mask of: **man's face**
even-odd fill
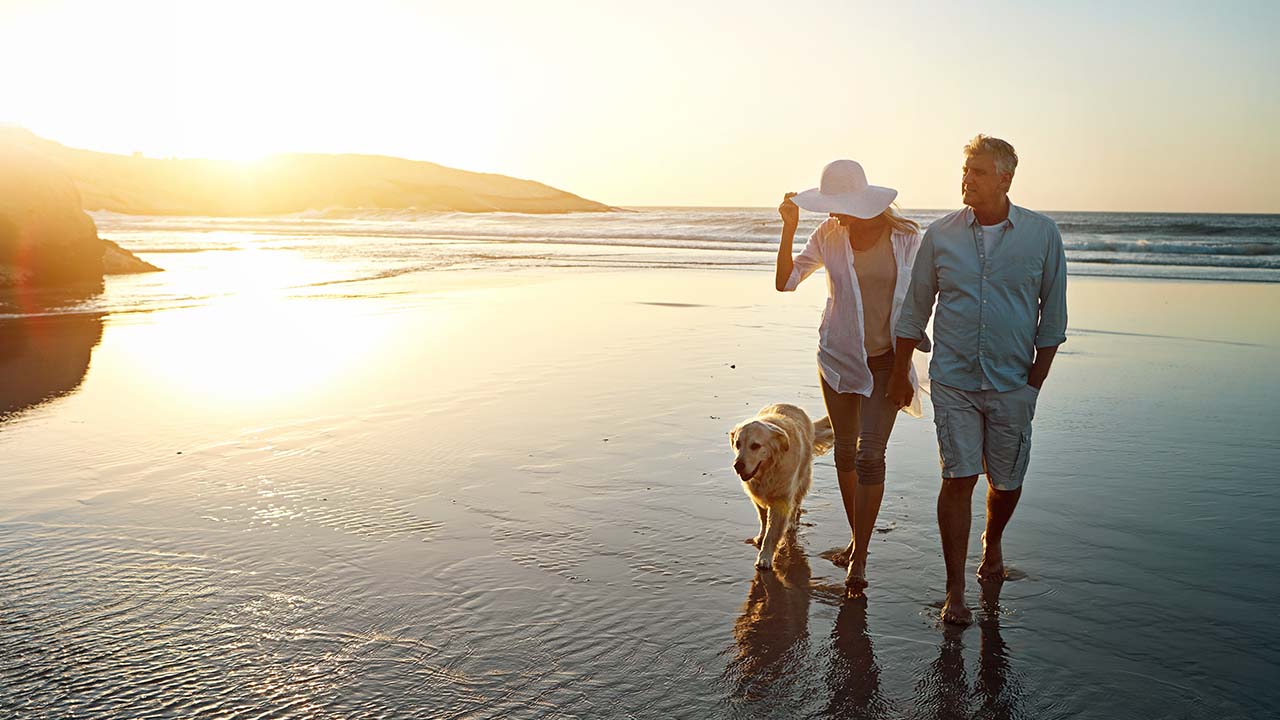
[[[989,154],[976,154],[967,157],[963,169],[962,187],[963,203],[971,207],[990,206],[998,203],[1008,191],[1011,185],[1012,175],[997,173],[994,157]]]

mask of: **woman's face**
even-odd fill
[[[857,232],[876,229],[882,225],[882,217],[878,216],[868,219],[863,219],[850,215],[834,213],[830,213],[829,216],[836,219],[840,225],[849,230]]]

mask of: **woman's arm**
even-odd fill
[[[791,199],[796,193],[785,193],[784,199],[778,209],[783,222],[783,227],[777,257],[775,281],[776,290],[780,292],[786,291],[786,286],[791,276],[794,267],[792,255],[792,249],[795,233],[798,227],[799,209]]]

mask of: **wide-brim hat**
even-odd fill
[[[830,162],[823,170],[819,187],[803,191],[791,198],[794,203],[803,209],[816,212],[844,214],[864,219],[877,217],[886,210],[897,196],[897,190],[869,184],[862,166],[856,161],[843,159]]]

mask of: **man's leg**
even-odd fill
[[[1037,392],[1029,386],[1002,393],[989,392],[985,453],[989,484],[986,501],[986,527],[983,536],[983,556],[977,572],[978,579],[983,582],[999,582],[1006,578],[1002,549],[1003,533],[1020,499],[1023,481],[1028,465]]]
[[[943,479],[937,503],[938,522],[941,536],[946,573],[946,598],[942,612],[942,620],[946,623],[965,625],[971,623],[971,614],[965,603],[965,567],[972,512],[972,493],[977,481],[977,475],[958,478]]]
[[[935,381],[931,393],[934,407],[943,477],[937,504],[938,519],[947,577],[947,594],[942,613],[944,623],[969,624],[972,617],[965,603],[965,568],[972,513],[972,493],[979,475],[983,472],[984,418],[983,398],[980,392],[960,390]]]
[[[1004,565],[1001,545],[1003,532],[1017,505],[1022,491],[1021,487],[1006,491],[997,489],[989,484],[986,501],[986,527],[983,536],[983,556],[977,572],[978,579],[983,582],[1000,581],[1005,579],[1006,573]]]

